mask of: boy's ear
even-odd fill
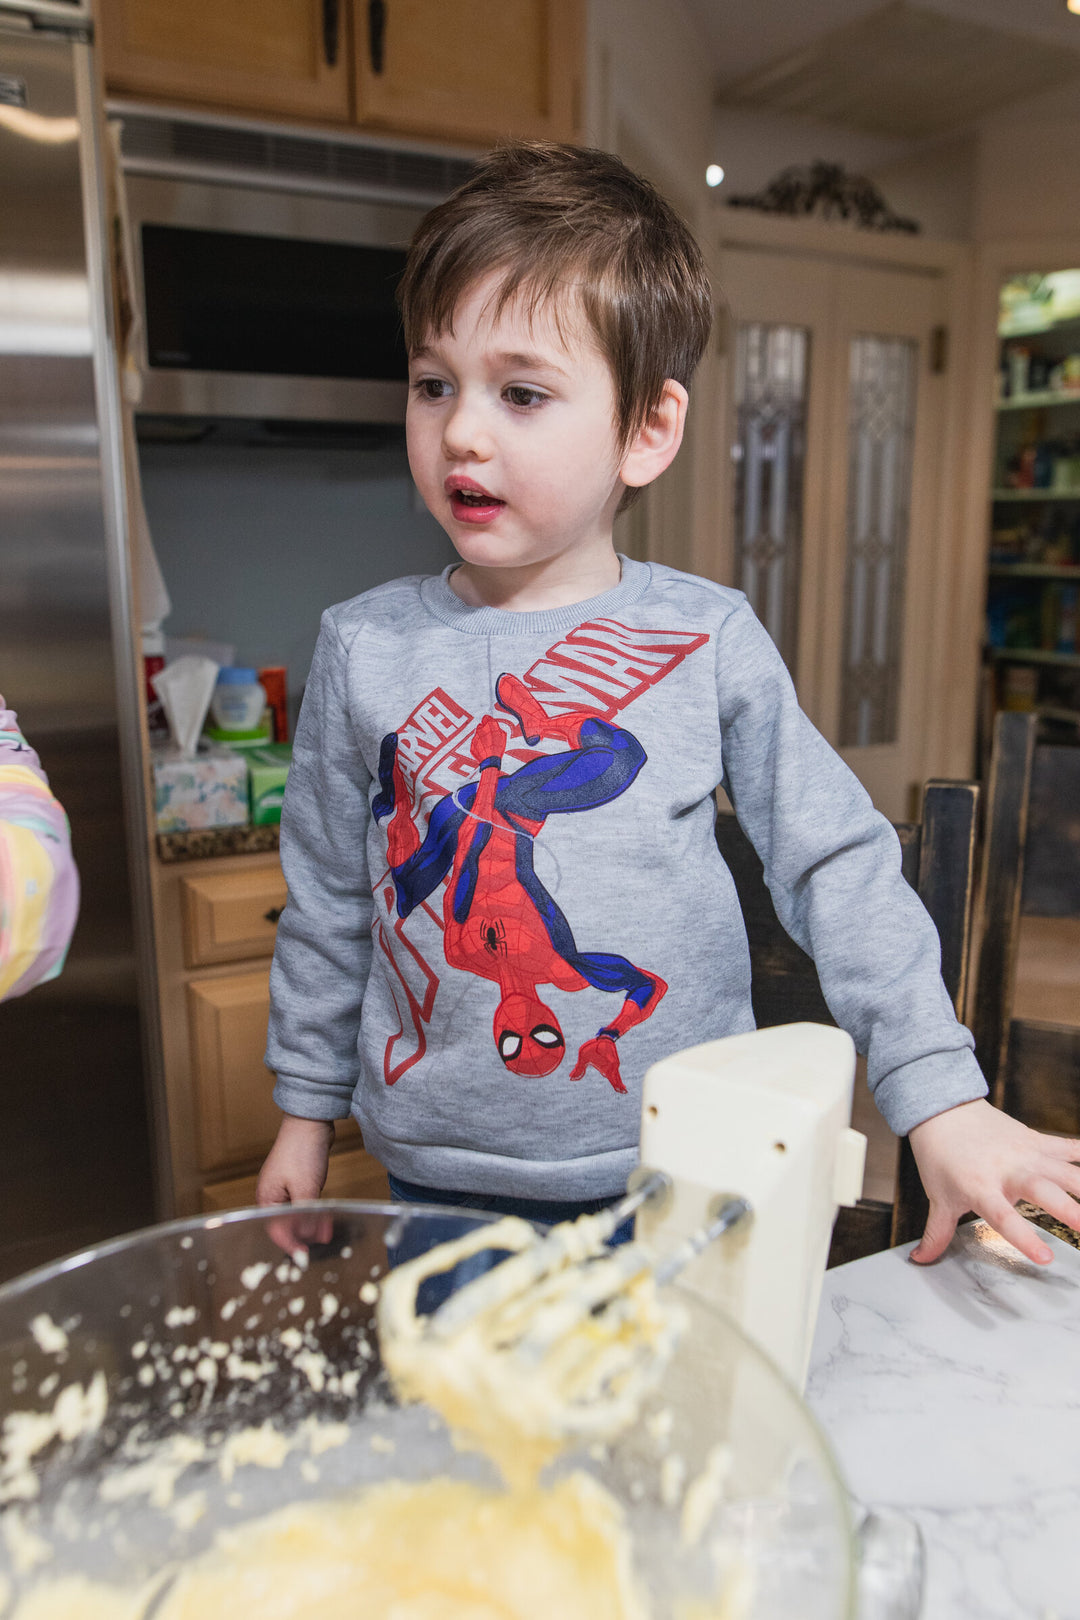
[[[688,404],[687,389],[675,379],[667,379],[659,405],[636,435],[620,466],[619,475],[622,482],[630,488],[644,487],[656,479],[669,465],[677,453],[682,441]]]

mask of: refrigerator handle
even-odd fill
[[[17,31],[24,35],[28,33],[60,35],[70,42],[91,43],[93,35],[93,25],[89,7],[85,5],[67,3],[63,0],[0,0],[0,32]]]

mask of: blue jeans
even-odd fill
[[[583,1214],[595,1214],[617,1202],[617,1196],[587,1200],[553,1201],[520,1198],[507,1195],[479,1194],[434,1188],[412,1183],[388,1173],[391,1196],[394,1202],[447,1205],[462,1209],[518,1216],[533,1223],[549,1226],[572,1220]],[[613,1245],[631,1241],[633,1229],[632,1219],[618,1228],[610,1241]]]
[[[576,1201],[551,1201],[519,1198],[503,1195],[477,1194],[425,1187],[388,1174],[391,1197],[394,1203],[440,1205],[456,1211],[445,1219],[429,1222],[422,1229],[409,1221],[395,1244],[388,1247],[388,1264],[392,1267],[425,1252],[436,1244],[455,1240],[470,1228],[465,1218],[470,1210],[506,1215],[515,1215],[544,1227],[603,1210],[619,1200],[615,1197]],[[423,1315],[435,1310],[450,1294],[506,1257],[505,1250],[484,1250],[462,1262],[452,1272],[431,1276],[422,1284],[416,1305]],[[622,1223],[608,1241],[612,1247],[628,1242],[633,1238],[633,1218]]]

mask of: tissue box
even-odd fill
[[[260,825],[280,822],[284,790],[292,755],[292,744],[279,743],[246,750],[245,755],[249,773],[251,824]]]
[[[152,751],[157,831],[162,833],[247,824],[249,817],[247,764],[240,754],[219,745],[200,743],[196,758],[184,758],[173,744]]]

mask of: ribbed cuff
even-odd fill
[[[881,1078],[874,1090],[874,1100],[890,1128],[897,1136],[904,1136],[924,1121],[963,1103],[984,1098],[988,1092],[988,1086],[970,1049],[960,1048],[949,1051],[939,1051],[900,1066]]]
[[[273,1092],[273,1101],[282,1112],[301,1118],[324,1121],[334,1121],[349,1117],[354,1089],[345,1090],[286,1075],[279,1074]]]

